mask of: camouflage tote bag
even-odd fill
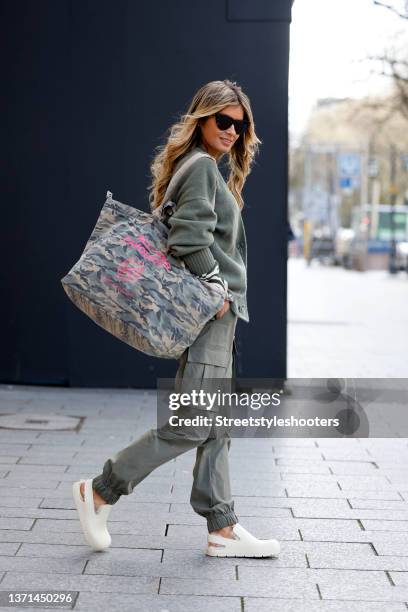
[[[192,344],[205,325],[222,308],[226,291],[217,283],[211,283],[199,278],[189,271],[182,259],[167,253],[167,215],[171,213],[175,206],[170,197],[182,175],[197,158],[208,154],[198,152],[181,165],[170,181],[161,205],[150,214],[113,199],[109,190],[96,224],[79,260],[61,280],[63,289],[75,305],[101,327],[122,341],[148,355],[164,358],[179,359],[186,348]]]

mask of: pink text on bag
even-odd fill
[[[129,245],[133,247],[146,259],[150,261],[157,266],[161,266],[168,270],[172,267],[166,256],[158,249],[156,249],[146,236],[141,235],[136,239],[129,235],[124,237],[124,242]]]

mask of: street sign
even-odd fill
[[[359,153],[339,153],[337,157],[337,166],[340,188],[347,190],[358,188],[360,184],[361,162],[361,157]]]
[[[340,177],[355,177],[360,176],[360,153],[339,153],[338,158],[338,168]]]
[[[379,172],[379,163],[377,158],[372,157],[368,159],[367,166],[367,173],[368,177],[373,178],[377,177]]]
[[[342,189],[346,189],[351,187],[351,179],[350,177],[346,177],[344,178],[340,178],[339,181],[340,186]]]

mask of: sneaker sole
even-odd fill
[[[228,557],[237,558],[241,557],[250,558],[264,558],[271,557],[278,558],[280,553],[280,549],[278,552],[274,551],[275,552],[265,554],[247,553],[242,553],[236,552],[234,555],[232,552],[228,552],[224,550],[220,550],[216,547],[208,547],[205,552],[207,556],[220,557]]]

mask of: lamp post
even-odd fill
[[[390,184],[389,188],[391,209],[390,214],[390,247],[389,270],[390,274],[394,274],[397,272],[396,251],[395,228],[395,217],[394,217],[397,192],[396,179],[396,149],[394,144],[391,144],[390,149]]]

